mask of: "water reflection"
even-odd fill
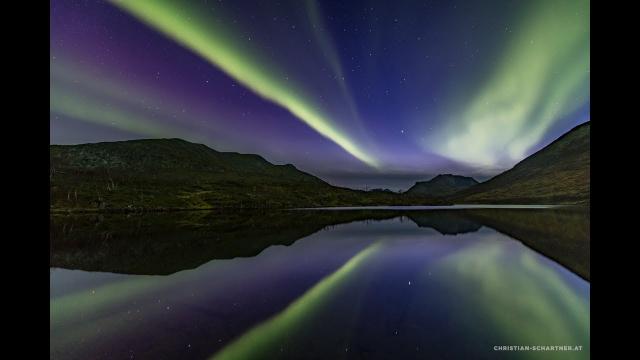
[[[467,210],[415,211],[293,211],[234,213],[188,212],[133,215],[112,214],[108,215],[52,216],[50,236],[52,267],[133,274],[167,275],[182,270],[195,268],[211,260],[254,256],[272,245],[290,245],[297,240],[321,230],[355,221],[376,221],[398,217],[424,227],[433,229],[444,235],[453,235],[477,231],[483,225],[504,233],[570,268],[585,279],[589,279],[589,215],[588,211],[527,209],[472,209]]]
[[[403,213],[385,212],[317,213],[291,214],[237,215],[234,221],[217,214],[166,214],[97,219],[93,217],[52,219],[51,323],[51,358],[189,358],[193,359],[292,358],[494,358],[494,345],[583,345],[583,352],[500,354],[507,357],[584,358],[589,356],[589,283],[561,265],[505,234],[527,234],[529,241],[545,237],[552,225],[534,232],[526,230],[535,225],[562,224],[563,233],[554,239],[578,239],[583,225],[584,214],[560,213],[541,215],[532,210],[528,213],[428,212]],[[578,246],[554,248],[541,241],[537,244],[563,254],[568,249],[585,249]],[[525,226],[517,221],[520,217],[527,219]],[[164,276],[130,274],[171,274]]]

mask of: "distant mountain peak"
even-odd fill
[[[477,183],[477,181],[471,177],[459,175],[456,175],[448,173],[446,174],[441,174],[437,175],[430,180],[429,181],[439,180],[444,179],[462,179],[469,180],[473,181]]]
[[[435,197],[442,197],[451,195],[455,193],[466,189],[479,183],[471,177],[451,174],[440,174],[427,181],[418,181],[409,189],[405,193],[409,195]]]

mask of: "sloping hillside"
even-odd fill
[[[382,192],[367,192],[335,187],[316,177],[296,169],[293,165],[274,165],[257,155],[219,152],[205,146],[178,139],[154,139],[74,145],[50,145],[50,185],[51,207],[55,210],[173,209],[216,208],[223,207],[246,208],[350,205],[362,205],[408,203],[397,194]]]
[[[590,121],[574,128],[544,148],[525,159],[510,169],[493,178],[454,195],[450,200],[456,203],[509,203],[532,204],[588,204],[590,193]]]

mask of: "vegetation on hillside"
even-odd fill
[[[519,163],[513,168],[485,182],[477,184],[474,179],[455,175],[440,175],[427,182],[419,182],[407,192],[400,194],[381,189],[370,191],[355,190],[333,186],[314,176],[296,169],[293,165],[274,165],[257,155],[215,151],[207,146],[178,139],[154,139],[75,145],[50,145],[50,202],[52,211],[123,211],[232,208],[241,209],[384,205],[441,205],[457,203],[574,204],[588,204],[590,191],[590,161],[589,122],[575,128],[546,147]]]
[[[158,139],[75,145],[70,146],[54,145],[50,146],[50,161],[51,207],[55,210],[137,210],[241,208],[276,208],[359,205],[405,205],[431,203],[427,198],[404,196],[392,192],[378,191],[369,192],[336,187],[297,169],[292,165],[273,165],[258,155],[218,152],[203,145],[190,143],[179,139]]]
[[[576,127],[539,151],[525,159],[509,170],[502,173],[487,181],[460,192],[449,198],[454,203],[495,203],[532,204],[588,204],[590,196],[590,121]]]

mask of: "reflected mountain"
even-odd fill
[[[349,213],[327,212],[292,212],[286,211],[254,212],[224,212],[186,211],[142,214],[113,214],[66,216],[50,216],[50,263],[51,267],[143,275],[167,275],[178,271],[195,268],[214,259],[226,259],[255,256],[268,247],[276,245],[289,245],[328,226],[373,218],[384,219],[396,217],[395,212],[369,214],[358,212]]]
[[[475,232],[485,225],[520,241],[529,247],[560,263],[585,279],[589,280],[589,214],[587,210],[511,209],[467,209],[463,210],[403,210],[304,211],[224,212],[190,211],[182,212],[135,214],[52,215],[50,219],[50,267],[140,275],[167,275],[183,270],[195,268],[212,260],[255,256],[270,246],[291,245],[297,240],[332,226],[360,221],[377,221],[401,217],[409,219],[420,227],[434,230],[443,235],[454,235]]]
[[[430,228],[435,230],[441,234],[446,235],[454,235],[478,231],[483,225],[469,218],[460,210],[443,210],[441,211],[412,211],[407,213],[406,216],[416,223],[419,227]]]

